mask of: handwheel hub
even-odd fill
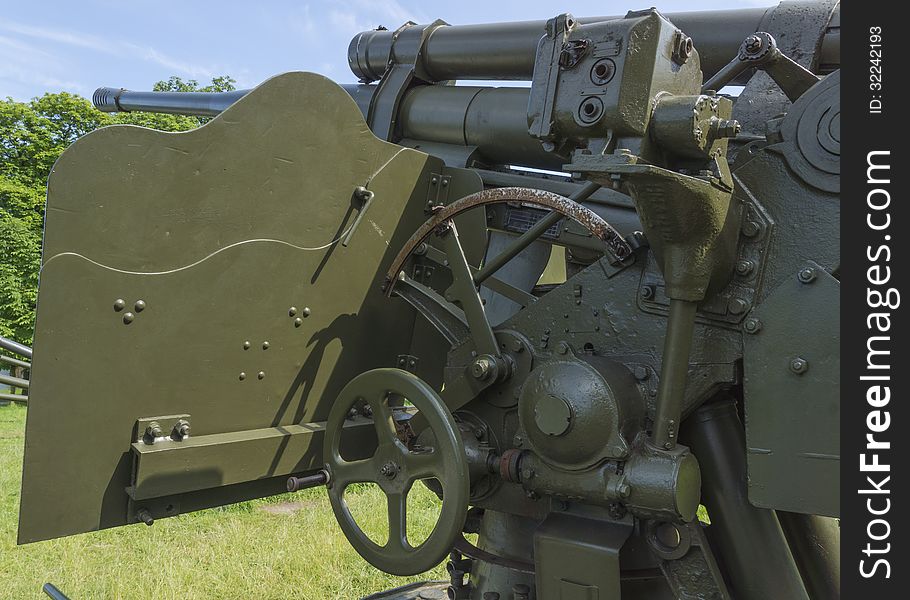
[[[395,479],[401,469],[401,468],[396,462],[390,461],[381,466],[380,473],[390,480]]]

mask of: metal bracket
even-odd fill
[[[448,204],[449,190],[449,185],[451,180],[451,176],[437,173],[431,173],[430,178],[429,185],[427,189],[427,201],[425,209],[425,213],[430,214],[438,207],[444,206]]]
[[[192,417],[188,414],[178,414],[153,417],[146,417],[137,419],[133,435],[133,442],[149,445],[164,441],[181,441],[189,436],[189,434],[183,435],[179,431],[184,424],[188,428]]]
[[[425,44],[431,33],[439,27],[449,25],[441,20],[437,20],[428,25],[418,26],[412,22],[406,23],[393,34],[390,63],[380,81],[370,103],[367,118],[368,126],[378,138],[392,142],[396,136],[395,132],[399,105],[405,93],[410,87],[432,81],[422,64],[422,57]]]
[[[541,41],[532,81],[531,104],[540,103],[541,107],[539,113],[535,117],[529,128],[529,132],[532,137],[546,141],[552,137],[553,115],[556,99],[556,93],[563,50],[568,36],[577,23],[570,14],[562,14],[547,21],[545,37]]]
[[[419,362],[419,358],[416,356],[408,354],[402,354],[397,356],[397,367],[412,373],[416,373]]]

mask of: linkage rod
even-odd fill
[[[474,274],[473,279],[476,286],[481,284],[536,240],[553,225],[559,222],[565,216],[557,211],[552,211],[549,215],[545,216],[517,238],[502,252],[488,262]],[[588,198],[602,186],[593,182],[588,182],[568,198],[575,202],[581,202]]]

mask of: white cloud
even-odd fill
[[[88,49],[108,55],[121,57],[128,56],[156,64],[185,75],[198,78],[210,78],[219,73],[218,69],[193,63],[169,56],[151,47],[146,47],[118,40],[108,40],[76,31],[66,31],[17,23],[9,21],[0,21],[0,29],[18,35],[64,45]],[[10,43],[22,43],[11,39]]]

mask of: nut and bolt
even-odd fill
[[[747,300],[740,298],[732,298],[728,304],[728,308],[731,313],[735,315],[739,315],[744,313],[750,308],[750,304]]]
[[[744,259],[737,261],[735,268],[736,273],[741,276],[746,276],[752,273],[754,269],[755,265],[753,261]]]
[[[741,124],[736,119],[719,119],[714,122],[715,137],[720,138],[734,138],[741,132]]]
[[[746,51],[750,54],[754,54],[758,52],[762,49],[763,45],[762,39],[756,35],[751,35],[746,38],[744,44]]]
[[[754,221],[746,221],[742,227],[742,233],[747,237],[754,237],[759,234],[761,230],[761,226],[758,222]]]
[[[802,283],[807,284],[813,282],[817,277],[817,272],[815,268],[807,267],[800,270],[798,274],[798,280]]]
[[[172,435],[176,439],[181,440],[190,436],[191,428],[189,422],[181,418],[174,426]]]
[[[563,341],[559,343],[557,350],[559,354],[564,355],[568,354],[570,349],[570,347],[568,343]]]
[[[631,486],[627,481],[623,481],[617,486],[617,491],[620,497],[624,498],[628,498],[631,494]]]
[[[490,356],[483,355],[474,360],[471,366],[471,373],[473,377],[480,380],[484,380],[490,377],[495,366],[493,361]]]
[[[809,368],[809,365],[808,361],[801,357],[795,357],[790,360],[789,367],[794,374],[801,375],[807,372]]]
[[[675,54],[675,57],[679,64],[684,64],[692,54],[694,48],[692,40],[690,37],[683,35],[679,35],[677,42],[677,46]]]
[[[142,508],[137,511],[136,516],[138,521],[143,523],[148,526],[152,526],[154,523],[154,519],[148,509]]]
[[[388,462],[380,467],[380,473],[389,479],[394,479],[397,475],[400,469],[398,465],[393,462]]]
[[[748,318],[744,323],[743,327],[745,332],[751,334],[755,334],[759,332],[762,328],[762,324],[760,320],[756,318]]]
[[[633,373],[636,380],[640,381],[644,381],[648,379],[650,375],[649,371],[646,367],[639,365],[634,368]]]
[[[158,422],[154,422],[149,424],[145,432],[145,436],[147,439],[149,444],[153,444],[157,438],[163,437],[163,432]]]
[[[357,186],[354,191],[354,195],[359,201],[364,202],[369,201],[374,195],[374,193],[363,186]]]

